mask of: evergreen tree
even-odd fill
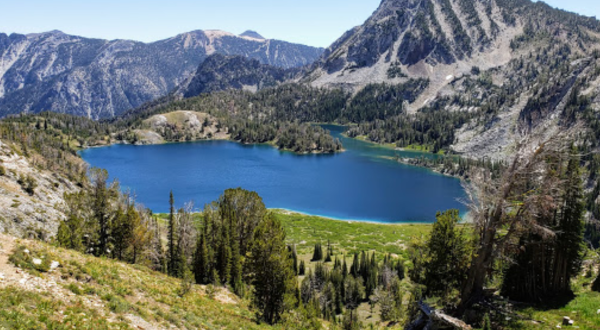
[[[451,210],[436,214],[436,221],[433,226],[430,237],[427,243],[427,260],[424,266],[425,271],[424,284],[427,289],[427,294],[433,296],[440,296],[445,299],[453,290],[458,290],[465,279],[465,275],[470,263],[469,246],[466,236],[457,226],[460,220],[459,214],[459,210]]]
[[[112,234],[114,242],[113,255],[120,260],[123,260],[124,254],[127,250],[129,246],[133,232],[132,224],[129,218],[129,212],[124,213],[120,206],[115,215],[113,223]]]
[[[92,199],[92,209],[93,217],[97,224],[98,228],[98,240],[97,247],[94,252],[96,256],[100,256],[104,255],[108,252],[110,236],[110,229],[111,221],[109,213],[110,209],[110,193],[107,182],[108,178],[108,172],[103,169],[93,168],[90,172],[92,187],[91,195]]]
[[[288,250],[290,254],[292,261],[293,268],[294,272],[294,274],[298,275],[298,259],[295,246],[288,246]]]
[[[269,212],[255,230],[253,243],[250,250],[249,261],[249,268],[251,272],[251,283],[254,287],[255,291],[253,298],[253,304],[257,310],[258,318],[270,324],[278,322],[284,312],[292,308],[295,304],[293,300],[297,285],[285,242],[285,232],[279,220]]]
[[[315,262],[316,261],[320,261],[323,259],[323,255],[320,242],[319,244],[318,242],[317,244],[315,244],[313,255],[311,261]]]
[[[217,260],[217,266],[219,273],[219,277],[223,285],[230,283],[231,277],[231,266],[232,254],[229,237],[229,232],[227,227],[223,226],[221,228],[222,232],[220,241],[220,245]]]
[[[160,228],[156,217],[152,215],[152,225],[154,232],[152,239],[152,243],[155,257],[155,264],[154,269],[160,271],[164,273],[167,271],[167,259],[163,247],[162,242],[162,238]]]
[[[584,196],[581,177],[580,162],[579,158],[573,152],[572,156],[568,163],[564,183],[564,194],[560,220],[557,231],[556,244],[556,253],[554,291],[570,291],[570,280],[579,274],[583,257],[584,245],[583,235],[584,227],[583,215],[585,211]]]
[[[332,261],[331,256],[333,253],[330,242],[328,240],[327,250],[327,254],[325,258],[325,262],[330,262]]]
[[[235,239],[233,241],[232,255],[231,266],[231,285],[235,294],[239,296],[243,296],[243,291],[244,286],[242,278],[243,277],[242,270],[242,259],[240,255],[239,248],[239,241]]]
[[[223,223],[230,225],[230,231],[229,235],[230,239],[237,239],[240,250],[240,255],[245,255],[252,240],[254,231],[256,227],[263,219],[266,212],[266,208],[260,196],[255,192],[239,188],[235,189],[228,189],[221,195],[217,203],[219,215]]]
[[[83,236],[84,230],[83,226],[84,222],[81,218],[74,214],[71,214],[65,221],[61,221],[58,231],[57,237],[57,241],[60,246],[66,248],[73,249],[79,251],[83,251]]]
[[[362,277],[363,281],[366,281],[368,273],[368,266],[369,268],[367,257],[365,251],[362,251],[360,257],[359,271],[359,275]]]
[[[168,223],[168,249],[167,253],[168,265],[168,274],[174,277],[177,277],[179,272],[178,265],[179,252],[176,250],[177,246],[177,227],[176,223],[174,201],[173,193],[171,190],[169,200],[170,209]]]
[[[344,303],[346,308],[349,312],[349,317],[350,321],[348,325],[348,329],[354,329],[357,325],[357,319],[356,314],[354,311],[360,304],[363,301],[365,292],[362,278],[355,278],[349,275],[344,282],[344,286],[345,294]]]
[[[374,290],[376,289],[377,285],[377,280],[378,276],[377,271],[377,265],[375,257],[375,253],[373,252],[371,259],[369,263],[366,267],[367,267],[366,273],[365,290],[366,297],[367,297],[371,296]]]
[[[502,294],[516,300],[531,302],[536,302],[546,299],[552,299],[559,295],[571,295],[570,280],[578,275],[583,257],[583,231],[584,227],[583,214],[584,210],[583,191],[579,166],[579,158],[572,154],[562,178],[561,196],[556,208],[550,208],[551,212],[537,216],[537,222],[554,231],[556,237],[548,237],[535,232],[523,236],[519,241],[521,248],[515,258],[515,263],[506,270],[502,287]]]
[[[211,272],[209,265],[209,261],[208,250],[204,231],[199,235],[199,239],[196,248],[195,256],[194,261],[194,272],[196,283],[201,284],[208,284]]]
[[[350,269],[350,273],[354,278],[358,278],[360,275],[360,266],[358,257],[358,253],[355,253],[354,255],[353,262]]]

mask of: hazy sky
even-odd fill
[[[57,29],[69,34],[110,39],[131,39],[149,42],[170,37],[180,33],[200,29],[219,29],[238,34],[248,29],[255,30],[267,38],[273,38],[315,46],[327,47],[346,31],[354,26],[362,24],[379,5],[380,0],[214,0],[101,0],[0,0],[0,32],[9,33],[27,33],[47,31]],[[546,0],[549,4],[590,16],[600,16],[600,0]]]

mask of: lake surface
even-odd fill
[[[82,158],[92,166],[108,169],[110,176],[119,180],[123,188],[130,188],[137,195],[137,201],[156,212],[168,212],[169,190],[173,191],[178,208],[188,201],[193,200],[197,208],[217,199],[225,189],[240,187],[258,192],[268,208],[280,208],[333,218],[383,222],[434,222],[436,212],[452,208],[465,209],[457,199],[465,195],[458,179],[443,176],[425,169],[399,164],[394,157],[415,157],[423,154],[396,151],[366,142],[342,137],[343,127],[324,125],[335,136],[341,139],[346,152],[333,155],[298,155],[265,145],[244,145],[228,141],[210,141],[144,146],[122,145],[88,149],[81,152]]]

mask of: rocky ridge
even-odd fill
[[[18,34],[0,34],[0,116],[19,113],[35,113],[48,110],[56,112],[86,116],[93,119],[109,118],[168,93],[188,77],[206,57],[216,53],[243,56],[255,59],[262,63],[284,68],[300,67],[311,63],[322,53],[322,49],[274,40],[259,39],[254,36],[238,36],[218,30],[188,32],[168,39],[146,44],[129,40],[100,40],[68,35],[59,31],[24,35]]]
[[[79,188],[66,178],[55,172],[35,168],[35,159],[29,158],[19,154],[7,144],[0,141],[0,192],[0,233],[4,232],[19,237],[34,237],[44,239],[54,236],[58,228],[59,220],[64,219],[65,215],[63,211],[64,199],[64,194],[76,192]],[[31,193],[25,191],[27,177],[33,179],[34,187]]]

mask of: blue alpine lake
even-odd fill
[[[173,191],[177,206],[181,206],[188,201],[194,201],[197,208],[217,199],[226,189],[240,187],[258,192],[268,208],[279,208],[332,218],[393,223],[402,222],[434,222],[436,212],[452,208],[465,209],[458,199],[465,195],[458,179],[447,177],[425,169],[399,164],[396,157],[421,157],[419,153],[399,151],[343,136],[344,127],[324,125],[336,137],[340,138],[346,151],[335,155],[299,155],[289,152],[280,151],[270,145],[245,145],[228,141],[205,141],[144,146],[118,145],[83,150],[80,154],[91,166],[108,169],[110,176],[119,180],[123,189],[128,188],[135,193],[137,201],[156,212],[168,212],[169,191]]]

